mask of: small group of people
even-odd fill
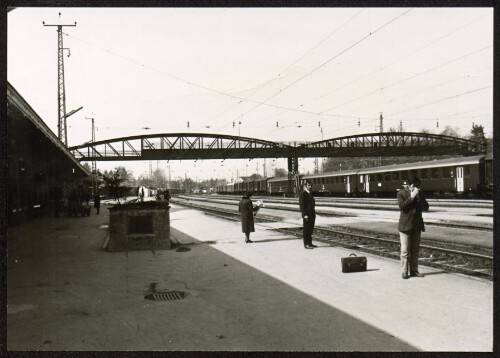
[[[400,216],[398,224],[398,228],[401,248],[400,254],[402,270],[402,278],[407,279],[411,277],[423,277],[418,268],[421,233],[425,231],[425,227],[422,215],[422,211],[428,211],[429,205],[421,189],[421,182],[419,178],[415,177],[401,190],[397,193],[397,200],[400,211]],[[309,180],[303,183],[303,189],[299,196],[299,205],[303,222],[303,244],[305,249],[313,249],[318,246],[312,243],[312,238],[316,219],[315,204],[315,199],[311,192],[312,184]],[[245,242],[250,243],[254,242],[250,238],[250,233],[255,232],[254,221],[254,217],[261,205],[254,205],[251,199],[252,193],[247,191],[239,203],[239,212],[241,213],[242,227],[242,231],[245,235]]]
[[[160,201],[162,200],[165,201],[170,201],[171,197],[169,190],[167,189],[163,190],[159,189],[157,191],[156,199]]]

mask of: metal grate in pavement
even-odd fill
[[[168,292],[158,292],[150,293],[145,296],[145,299],[147,299],[155,301],[171,301],[183,299],[185,297],[185,293],[181,291],[172,291]]]

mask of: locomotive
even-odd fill
[[[318,174],[301,174],[298,179],[300,185],[306,180],[311,181],[313,185],[312,190],[315,195],[334,196],[394,196],[413,176],[421,179],[424,190],[429,194],[438,196],[443,194],[492,198],[493,186],[493,161],[492,154],[482,155],[434,160],[349,170],[329,172]],[[219,185],[217,189],[218,194],[242,194],[248,191],[260,195],[285,195],[290,192],[289,187],[291,182],[288,177],[273,177],[264,179]]]

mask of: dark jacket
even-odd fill
[[[415,228],[419,227],[421,231],[425,231],[424,222],[422,216],[422,212],[428,210],[429,206],[422,192],[421,192],[412,200],[411,195],[410,189],[406,188],[400,191],[399,191],[397,195],[398,205],[400,209],[400,216],[398,226],[398,230],[401,232],[405,232],[413,230]]]
[[[93,199],[94,199],[94,206],[95,208],[99,208],[100,206],[100,195],[96,194]]]
[[[246,196],[243,196],[239,203],[239,212],[241,213],[242,227],[242,232],[244,233],[255,232],[254,223],[254,217],[253,212],[257,210],[253,205],[251,199]]]
[[[299,198],[299,204],[301,212],[302,218],[307,215],[310,219],[316,216],[315,211],[315,200],[312,194],[307,192],[306,190],[303,190],[300,195]]]

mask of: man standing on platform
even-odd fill
[[[421,183],[420,179],[416,177],[409,181],[409,186],[398,192],[397,197],[400,214],[398,229],[400,233],[401,251],[402,278],[407,280],[410,276],[419,277],[423,277],[418,270],[419,248],[420,246],[421,232],[425,231],[424,223],[421,212],[429,210],[429,206],[422,192],[420,191]]]
[[[314,228],[316,215],[315,212],[315,201],[313,196],[311,192],[312,184],[309,180],[304,182],[303,190],[299,197],[299,204],[303,221],[303,241],[305,249],[312,249],[318,245],[312,244],[312,235]]]
[[[96,214],[99,214],[100,212],[100,197],[99,192],[96,192],[93,199],[94,201],[94,206],[96,209]]]

